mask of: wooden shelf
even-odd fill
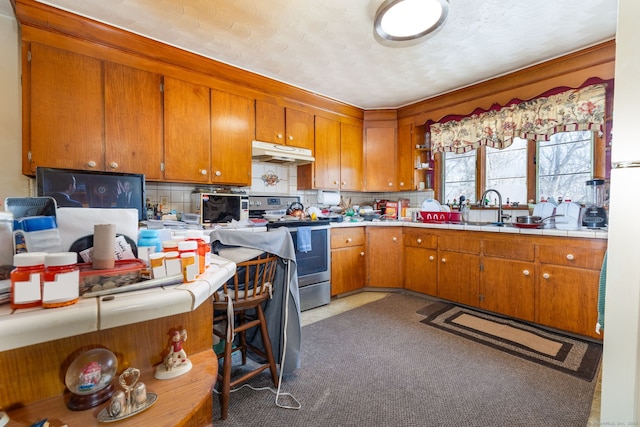
[[[143,371],[140,379],[146,386],[147,391],[158,395],[158,401],[151,407],[143,412],[117,422],[117,427],[142,425],[151,426],[197,426],[206,425],[211,422],[212,406],[212,389],[217,379],[218,360],[213,350],[207,350],[188,356],[194,366],[189,372],[176,378],[165,380],[154,379],[154,368]],[[28,426],[47,417],[51,427],[67,426],[86,426],[98,424],[97,415],[110,403],[108,401],[94,408],[83,411],[70,411],[65,404],[65,396],[61,395],[31,404],[25,407],[7,412],[10,418],[9,426]],[[116,390],[121,388],[116,384]]]

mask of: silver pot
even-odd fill
[[[516,223],[521,224],[540,224],[545,221],[551,218],[558,216],[563,216],[561,215],[554,215],[547,217],[543,218],[539,216],[534,216],[529,215],[525,216],[518,216],[516,219]]]

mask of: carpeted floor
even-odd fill
[[[255,391],[245,387],[231,395],[228,420],[219,420],[219,405],[216,395],[214,402],[214,426],[260,426],[271,425],[294,426],[507,426],[586,426],[589,415],[595,384],[531,362],[435,328],[427,327],[419,322],[425,317],[415,312],[425,305],[426,299],[398,293],[349,311],[303,327],[302,337],[301,368],[283,380],[282,391],[291,393],[303,405],[300,410],[283,409],[275,405],[275,395],[268,391]],[[249,382],[255,387],[270,386],[270,375],[266,373]],[[281,397],[279,404],[292,404],[289,398]]]

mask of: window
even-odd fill
[[[486,189],[495,189],[501,193],[504,204],[508,198],[512,202],[518,202],[525,205],[527,201],[527,140],[516,137],[511,146],[501,150],[489,147],[486,150]]]
[[[476,149],[472,151],[460,154],[448,152],[444,154],[444,184],[443,191],[445,196],[442,202],[453,203],[454,199],[458,200],[462,194],[471,201],[475,201],[476,197],[475,193],[476,183]]]
[[[537,170],[538,175],[536,200],[544,199],[555,200],[559,197],[576,201],[584,201],[585,191],[585,182],[592,178],[593,162],[593,133],[589,131],[573,131],[553,134],[549,141],[542,141],[538,143],[537,156]]]

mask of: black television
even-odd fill
[[[146,220],[145,197],[145,181],[144,174],[77,170],[45,167],[36,167],[37,196],[49,196],[55,199],[58,207],[113,208],[134,208],[138,210],[139,221]]]

